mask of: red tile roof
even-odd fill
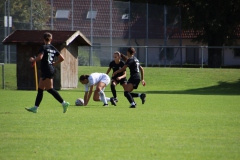
[[[109,7],[110,3],[109,0],[92,0],[92,5],[93,3],[92,9],[97,11],[97,15],[95,20],[93,20],[93,37],[110,37],[110,20],[109,22],[110,17],[109,13],[110,11]],[[91,34],[91,21],[86,19],[87,12],[91,9],[89,0],[77,0],[79,1],[74,1],[74,5],[73,10],[74,11],[73,16],[74,25],[73,30],[79,30],[85,35],[90,38]],[[129,34],[129,27],[128,20],[121,20],[122,15],[119,11],[118,6],[112,5],[112,36],[120,38],[128,38]],[[131,38],[147,38],[146,23],[146,19],[143,17],[138,17],[130,23],[130,33]],[[191,39],[202,33],[200,32],[196,33],[192,31],[180,31],[178,26],[173,27],[169,25],[167,29],[167,34],[169,38],[176,39],[180,38],[187,39]],[[157,20],[149,20],[148,33],[148,38],[157,38],[164,39],[164,32],[163,23]],[[56,19],[54,23],[55,30],[71,30],[72,21],[71,20],[72,15],[70,15],[70,18],[66,20]],[[62,9],[71,10],[71,1],[61,0],[57,0],[59,1],[54,1],[53,5],[55,10]]]

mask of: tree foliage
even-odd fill
[[[224,45],[236,45],[237,36],[236,31],[240,24],[240,20],[239,16],[240,10],[240,0],[227,0],[229,1],[221,0],[217,1],[200,0],[202,1],[194,0],[181,0],[176,3],[181,6],[182,10],[183,24],[183,29],[192,29],[196,31],[201,31],[204,33],[197,37],[196,41],[200,42],[204,44],[221,46]]]
[[[237,45],[238,39],[237,35],[239,35],[240,29],[240,20],[239,16],[240,10],[240,0],[227,0],[229,1],[223,0],[214,1],[204,0],[180,0],[168,1],[162,0],[164,1],[152,0],[129,0],[132,2],[150,3],[154,4],[163,5],[171,5],[180,6],[181,10],[182,24],[182,30],[193,30],[197,33],[201,33],[192,41],[211,46],[224,46]],[[222,58],[221,49],[215,48],[208,48],[208,63],[210,67],[220,67],[222,62]],[[121,1],[127,1],[123,0]]]
[[[18,29],[30,29],[31,27],[31,18],[32,20],[32,29],[40,29],[38,30],[44,29],[48,29],[48,26],[47,28],[46,24],[49,20],[51,11],[51,7],[47,2],[46,0],[11,0],[9,1],[10,7],[9,5],[10,11],[10,16],[12,16],[12,22],[13,20],[12,26],[13,24],[12,28],[13,30]],[[4,14],[5,5],[5,1],[7,0],[1,0],[0,7],[2,11],[1,10],[1,14]],[[6,9],[8,9],[8,0],[6,4]],[[32,14],[31,16],[31,12],[32,10]]]

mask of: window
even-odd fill
[[[128,20],[129,18],[129,14],[123,14],[122,16],[122,20]]]
[[[91,10],[93,11],[88,11],[86,19],[96,19],[97,13],[97,11],[95,11]]]
[[[55,17],[55,18],[60,19],[69,19],[70,15],[70,11],[68,10],[57,10]]]
[[[240,58],[240,48],[234,48],[234,57],[236,58]]]
[[[199,64],[200,59],[199,56],[199,48],[193,48],[189,46],[189,47],[186,48],[186,63],[191,64]]]

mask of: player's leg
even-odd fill
[[[35,101],[35,106],[31,108],[25,108],[26,110],[30,112],[37,113],[38,109],[39,106],[42,100],[43,96],[44,86],[42,78],[42,76],[39,81],[38,90],[37,95]]]
[[[100,99],[104,104],[105,107],[108,103],[107,102],[107,100],[104,92],[104,88],[106,87],[106,84],[103,82],[101,81],[97,84],[96,88],[95,92],[96,92],[94,95],[94,97],[96,97],[96,93],[98,93],[98,98],[100,95]]]
[[[61,103],[63,103],[64,100],[63,99],[58,92],[54,89],[53,88],[53,79],[46,78],[44,81],[46,90],[47,90],[47,92],[51,94],[55,99]]]
[[[93,96],[93,100],[96,101],[101,101],[100,97],[99,92],[98,90],[95,90]]]
[[[116,88],[117,82],[113,79],[112,79],[111,84],[110,88],[111,86],[111,91],[114,99],[118,98],[117,97],[116,90],[115,86]]]
[[[63,108],[63,113],[64,113],[66,112],[69,105],[69,103],[64,101],[62,97],[60,95],[53,87],[53,79],[51,78],[47,78],[43,81],[46,91],[47,89],[47,92],[51,94],[58,102],[62,104]]]
[[[131,104],[130,108],[134,108],[136,107],[136,103],[134,102],[133,97],[137,96],[137,94],[133,93],[129,93],[132,92],[133,89],[137,89],[140,82],[140,79],[134,77],[130,77],[127,83],[127,85],[125,89],[125,95],[128,99]],[[128,93],[126,92],[127,90],[128,92]]]
[[[129,93],[131,94],[133,98],[138,97],[140,97],[141,101],[142,99],[142,104],[144,104],[146,100],[146,94],[144,93]]]
[[[133,84],[131,83],[127,83],[127,85],[125,87],[124,95],[128,100],[131,106],[129,107],[132,108],[136,108],[136,104],[133,98],[130,93],[133,89]]]
[[[142,93],[130,93],[132,97],[140,97],[142,101],[142,104],[146,103],[145,102],[146,94]],[[137,89],[140,82],[140,79],[132,79],[131,81],[133,85],[133,88],[136,89]]]
[[[38,91],[35,102],[35,107],[39,107],[40,103],[41,103],[43,96],[43,92],[45,88],[44,89],[43,80],[44,79],[40,78],[38,87]]]

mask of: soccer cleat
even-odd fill
[[[116,98],[113,99],[115,100],[113,101],[118,102],[118,99]]]
[[[140,96],[141,100],[142,100],[142,104],[144,104],[146,99],[146,94],[142,93]]]
[[[108,104],[104,104],[103,106],[108,107]]]
[[[136,108],[136,105],[132,105],[128,108]]]
[[[37,113],[38,109],[37,111],[38,108],[34,107],[30,108],[25,108],[26,110],[30,112]]]
[[[63,107],[63,113],[66,113],[70,104],[68,103],[70,102],[66,102],[62,105]]]
[[[116,103],[113,97],[109,99],[111,100],[110,101],[112,105],[116,106]]]

